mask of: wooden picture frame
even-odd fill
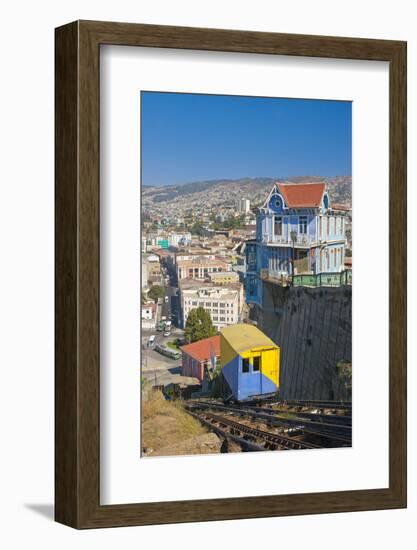
[[[249,518],[397,508],[406,507],[406,42],[392,41],[148,25],[85,21],[77,21],[56,29],[56,301],[56,325],[55,478],[56,484],[55,521],[77,528],[91,528]],[[106,44],[150,47],[381,61],[389,62],[390,109],[389,160],[390,241],[389,264],[389,487],[384,489],[359,490],[319,493],[116,505],[100,505],[99,490],[100,485],[99,450],[100,441],[99,266],[99,66],[100,46]]]

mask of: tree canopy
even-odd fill
[[[202,307],[199,307],[190,311],[186,323],[184,336],[187,343],[195,342],[215,335],[217,331],[216,330],[212,323],[210,313]]]
[[[158,299],[163,297],[165,292],[164,291],[163,287],[162,287],[158,285],[153,285],[149,291],[148,293],[148,297],[156,302]]]
[[[204,233],[204,226],[201,221],[196,221],[190,228],[190,233],[194,235],[202,236]]]
[[[217,222],[215,215],[213,220],[211,217],[212,221],[211,228],[215,230],[230,229],[243,229],[245,226],[245,215],[241,215],[236,217],[234,216],[230,216],[222,222]]]

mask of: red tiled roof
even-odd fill
[[[191,356],[200,362],[202,362],[210,360],[211,352],[214,352],[216,356],[220,356],[220,336],[216,335],[181,347],[180,349],[185,353]]]
[[[277,186],[286,203],[289,208],[316,207],[320,206],[323,194],[325,190],[325,183],[318,183],[285,184],[278,184]]]

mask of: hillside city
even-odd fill
[[[142,187],[141,245],[141,275],[142,297],[141,312],[142,384],[160,390],[169,398],[205,395],[213,383],[214,366],[220,355],[218,335],[230,327],[243,323],[256,325],[253,315],[255,306],[262,306],[263,295],[262,280],[282,287],[327,285],[336,286],[350,284],[352,261],[352,217],[351,178],[339,176],[335,178],[295,177],[287,181],[269,178],[259,178],[202,182],[178,186]],[[327,204],[326,218],[310,216],[312,208],[303,210],[296,202],[298,194],[312,195],[319,192],[321,204]],[[281,200],[297,214],[297,235],[286,226],[286,217],[281,215]],[[260,233],[269,232],[268,219],[273,219],[272,238]],[[256,256],[264,262],[259,268],[253,263]],[[274,215],[263,213],[270,203]],[[153,454],[153,449],[145,446],[144,455]],[[318,235],[309,237],[313,224]]]

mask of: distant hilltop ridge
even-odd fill
[[[253,201],[262,200],[269,191],[274,182],[289,183],[304,183],[309,182],[322,181],[327,184],[331,201],[345,206],[351,209],[352,197],[352,180],[351,176],[337,176],[333,177],[311,176],[290,176],[292,177],[281,178],[261,177],[233,179],[222,179],[199,181],[178,185],[156,186],[142,186],[142,193],[148,200],[154,203],[159,203],[167,201],[177,200],[183,197],[189,200],[192,199],[192,194],[201,199],[200,194],[205,193],[211,194],[225,192],[230,198],[231,194],[236,198],[247,198]]]

